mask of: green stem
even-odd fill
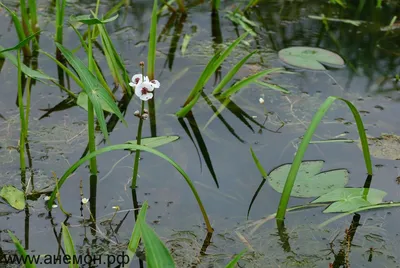
[[[20,117],[20,129],[21,127],[20,134],[19,150],[20,156],[20,168],[22,173],[25,173],[26,168],[25,157],[25,138],[27,133],[24,113],[23,95],[22,90],[22,80],[21,59],[20,50],[17,51],[18,83],[18,102]]]
[[[89,148],[89,152],[91,153],[95,151],[96,151],[95,136],[95,125],[94,112],[93,105],[89,98],[88,99],[88,130]],[[93,61],[92,46],[90,30],[90,26],[89,25],[88,48],[88,63],[89,71],[93,72]],[[97,161],[95,157],[90,160],[90,171],[92,175],[97,175]]]
[[[134,189],[136,188],[137,184],[137,178],[139,165],[140,155],[140,150],[136,150],[135,156],[133,173],[132,180],[131,188]],[[144,121],[142,117],[142,116],[144,112],[144,101],[142,101],[141,108],[140,116],[140,120],[138,125],[137,138],[136,136],[137,144],[137,145],[141,145],[141,141],[143,122]]]
[[[31,77],[28,77],[27,80],[27,87],[26,104],[26,109],[25,122],[26,138],[28,134],[28,132],[27,134],[29,127],[29,121],[30,111],[31,97],[31,93],[32,81]]]

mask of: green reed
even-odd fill
[[[281,196],[279,205],[277,210],[276,219],[280,222],[284,220],[288,203],[290,198],[291,192],[298,172],[306,151],[314,133],[324,116],[331,106],[335,100],[341,100],[348,106],[352,113],[354,118],[357,125],[358,132],[362,146],[362,149],[366,168],[369,175],[372,175],[372,166],[368,143],[363,123],[360,115],[356,108],[352,103],[345,99],[339,97],[329,96],[325,101],[314,116],[306,132],[303,137],[301,144],[299,146],[292,164]]]
[[[55,1],[56,9],[56,26],[55,24],[56,29],[55,38],[55,42],[62,44],[63,44],[63,29],[65,10],[67,0],[57,0]]]
[[[25,154],[25,143],[27,135],[27,131],[26,126],[24,106],[23,97],[23,90],[22,83],[23,75],[21,69],[21,55],[20,50],[17,50],[18,76],[18,101],[20,120],[20,129],[21,127],[20,134],[19,148],[20,160],[20,167],[21,173],[25,173],[26,169]]]
[[[219,10],[220,4],[220,0],[212,0],[211,3],[212,11],[215,12]]]

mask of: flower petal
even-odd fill
[[[159,88],[160,86],[160,82],[157,80],[151,80],[150,82],[153,86],[155,88]]]
[[[141,83],[142,81],[142,74],[135,74],[132,78],[132,80],[131,78],[133,84],[136,85]]]
[[[132,82],[129,82],[129,84],[131,87],[135,87],[137,85]]]
[[[153,97],[153,94],[152,93],[149,93],[145,94],[141,96],[140,97],[141,100],[146,101],[147,101]]]

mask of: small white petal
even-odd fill
[[[87,204],[89,200],[90,199],[84,198],[83,197],[81,201],[83,204]]]
[[[120,207],[118,206],[113,206],[112,208],[116,210],[120,210]]]
[[[143,114],[142,117],[143,120],[147,120],[149,116],[148,114]]]
[[[160,82],[157,80],[151,80],[150,82],[153,86],[155,88],[159,88],[160,86]]]
[[[129,82],[129,84],[131,87],[135,87],[137,85],[132,82]]]
[[[143,83],[144,82],[149,82],[149,79],[147,75],[146,77],[145,75]]]
[[[151,83],[147,82],[143,82],[143,83],[138,84],[135,89],[135,94],[143,100],[147,100],[152,98],[153,96],[153,94],[148,92],[152,92],[154,89],[153,85]]]
[[[259,101],[260,104],[264,104],[264,99],[262,98],[260,98]]]
[[[138,116],[140,113],[137,109],[134,113],[135,116]]]
[[[135,74],[132,78],[132,80],[131,78],[133,84],[136,85],[141,83],[142,81],[142,74]]]
[[[140,97],[141,100],[146,101],[147,101],[153,97],[153,94],[152,93],[149,93],[145,94],[141,96]]]
[[[54,205],[53,203],[52,208],[57,208],[59,206],[55,204]]]
[[[46,201],[50,200],[50,196],[45,196],[44,199]]]

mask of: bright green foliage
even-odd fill
[[[8,233],[11,238],[13,242],[16,247],[16,248],[19,253],[23,258],[28,259],[28,255],[24,248],[21,244],[18,239],[12,232],[8,230]],[[24,264],[26,268],[34,268],[36,267],[35,264],[28,261],[28,262]]]
[[[62,234],[63,240],[66,256],[69,256],[70,261],[71,260],[68,266],[70,268],[77,268],[79,267],[78,263],[76,263],[72,260],[74,260],[74,255],[76,258],[76,253],[73,240],[69,231],[67,227],[64,223],[61,223],[62,229]]]

